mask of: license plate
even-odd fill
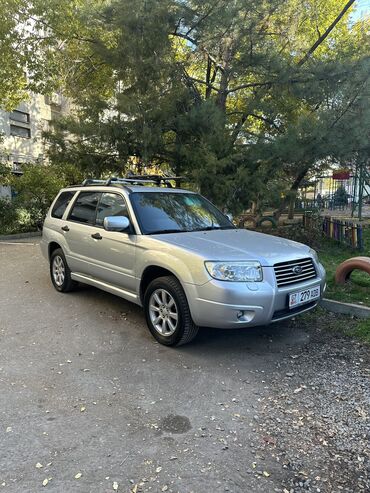
[[[320,286],[316,286],[311,288],[310,288],[293,293],[289,294],[289,307],[290,309],[303,304],[308,303],[319,298],[320,298]]]

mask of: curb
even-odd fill
[[[36,237],[40,236],[43,234],[40,232],[29,232],[27,233],[22,233],[7,235],[0,235],[0,242],[3,241],[20,239]]]
[[[370,307],[349,303],[339,302],[334,300],[326,299],[325,298],[321,300],[320,305],[327,310],[331,312],[342,314],[351,315],[356,317],[365,319],[370,318]]]

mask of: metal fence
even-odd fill
[[[363,250],[364,245],[363,232],[363,226],[352,221],[334,218],[327,216],[321,218],[323,235],[349,247],[356,250]],[[313,216],[312,214],[304,214],[303,219],[303,224],[306,229],[311,229],[316,226],[318,218]]]

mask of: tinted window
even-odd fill
[[[110,216],[124,216],[128,217],[128,213],[127,209],[126,204],[122,196],[114,193],[103,193],[100,200],[98,207],[96,219],[96,224],[102,226],[105,217]]]
[[[149,192],[137,192],[130,195],[131,202],[135,210],[136,215],[143,233],[148,234],[172,232],[179,232],[214,229],[230,229],[234,227],[230,221],[214,206],[203,197],[199,195],[191,193]]]
[[[69,191],[67,192],[62,192],[57,199],[55,203],[51,213],[52,217],[61,219],[68,205],[72,198],[75,194],[75,192]]]
[[[69,216],[70,220],[88,224],[94,224],[97,205],[99,199],[100,193],[92,191],[90,192],[81,192],[78,197],[75,203]]]

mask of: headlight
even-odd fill
[[[309,254],[312,256],[316,263],[319,263],[319,260],[318,255],[316,251],[314,249],[310,248],[309,250]]]
[[[231,262],[223,261],[206,261],[205,266],[209,274],[215,279],[224,281],[245,282],[253,282],[262,281],[262,268],[260,263],[256,261]]]

